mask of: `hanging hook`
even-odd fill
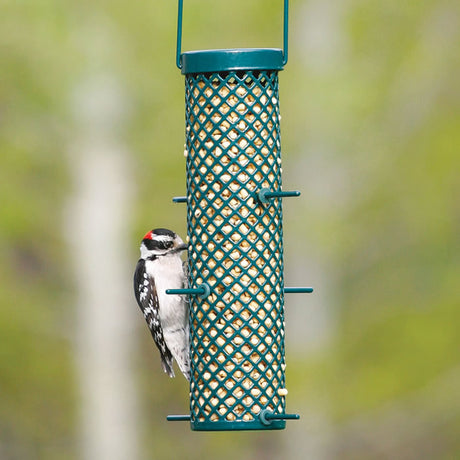
[[[287,64],[288,58],[288,28],[289,6],[289,2],[290,1],[286,0],[284,2],[284,12],[283,33],[283,66]]]
[[[183,7],[183,0],[178,0],[178,12],[177,31],[176,54],[176,66],[180,69],[182,69],[181,56],[182,31],[182,27]]]
[[[178,10],[177,31],[176,54],[176,66],[180,69],[182,69],[181,49],[182,47],[182,31],[183,9],[183,0],[178,0]],[[283,32],[283,66],[287,64],[288,58],[288,48],[289,8],[289,0],[284,0],[284,9]]]

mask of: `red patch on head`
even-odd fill
[[[150,232],[147,232],[145,236],[144,235],[143,239],[153,239],[152,236],[152,231],[148,231]]]

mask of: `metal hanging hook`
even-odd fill
[[[182,45],[182,31],[183,9],[183,0],[178,0],[178,11],[177,30],[176,53],[176,66],[180,69],[182,69],[181,55],[182,55],[181,49]],[[288,58],[288,30],[289,26],[288,22],[289,18],[289,0],[284,0],[283,39],[283,66],[287,64]]]

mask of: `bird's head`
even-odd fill
[[[183,241],[177,234],[170,230],[162,228],[158,228],[148,232],[143,238],[140,246],[141,254],[141,258],[146,259],[153,256],[162,256],[170,254],[178,254],[187,249],[187,245]]]

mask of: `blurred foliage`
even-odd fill
[[[460,322],[459,205],[460,91],[458,86],[460,9],[454,1],[409,2],[352,0],[344,3],[293,0],[291,4],[290,62],[280,77],[285,183],[303,190],[302,199],[286,205],[286,244],[312,264],[321,259],[328,279],[323,285],[333,293],[334,305],[328,305],[335,317],[330,341],[312,353],[288,346],[289,410],[319,411],[327,422],[330,443],[323,449],[330,458],[453,458],[459,455],[460,399],[458,326]],[[136,261],[138,240],[156,215],[167,216],[161,224],[185,233],[184,209],[171,203],[171,197],[185,193],[183,78],[175,66],[176,2],[67,1],[45,0],[30,2],[1,1],[0,30],[0,193],[3,201],[0,217],[0,276],[0,457],[7,459],[56,459],[77,457],[77,390],[74,376],[72,315],[74,293],[63,231],[63,211],[72,186],[69,181],[69,152],[75,129],[71,104],[72,94],[81,79],[96,72],[115,74],[128,102],[128,113],[121,135],[130,152],[137,186],[132,233],[132,259]],[[235,458],[236,439],[239,459],[276,458],[287,449],[294,459],[308,427],[299,422],[282,433],[191,433],[186,425],[164,423],[164,413],[182,413],[188,398],[182,381],[169,382],[152,363],[154,354],[147,331],[142,329],[139,388],[144,413],[143,458],[220,458]],[[225,47],[281,46],[281,1],[185,2],[183,50]],[[305,308],[316,308],[325,293],[320,290],[307,299]],[[288,450],[289,432],[301,435]]]

